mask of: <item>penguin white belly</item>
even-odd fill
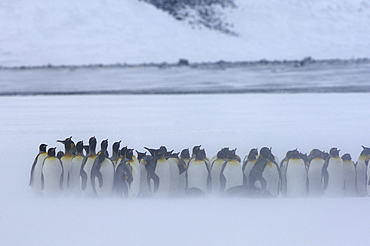
[[[321,196],[323,193],[322,172],[322,169],[325,162],[325,160],[320,158],[315,158],[313,159],[312,159],[309,165],[308,172],[308,190],[309,196]]]
[[[43,163],[46,157],[47,157],[47,153],[42,153],[38,155],[34,169],[31,175],[32,175],[32,180],[31,187],[35,194],[40,195],[42,191],[42,169]]]
[[[70,189],[72,193],[76,194],[76,195],[80,193],[81,189],[80,184],[80,171],[81,167],[84,157],[82,156],[76,156],[72,159],[69,171],[68,185],[68,189]]]
[[[301,159],[290,159],[288,162],[286,170],[286,191],[287,189],[286,196],[289,197],[305,197],[307,194],[307,172],[304,161]]]
[[[243,185],[243,175],[242,168],[240,164],[240,162],[234,160],[227,162],[227,163],[223,171],[223,174],[226,180],[226,182],[225,191],[233,187]]]
[[[159,186],[157,192],[153,193],[153,197],[159,198],[168,197],[170,193],[170,169],[169,164],[166,159],[161,159],[157,161],[156,169],[155,170],[155,174],[158,176],[159,180]]]
[[[82,190],[82,194],[85,196],[93,196],[94,194],[94,192],[91,181],[91,173],[92,167],[96,158],[96,156],[92,156],[94,157],[88,157],[84,166],[83,169],[87,176],[86,179],[86,188]]]
[[[262,176],[266,181],[266,191],[271,192],[269,193],[273,196],[278,196],[279,192],[279,188],[280,180],[279,171],[277,167],[278,166],[271,162],[268,162],[264,170],[263,171]]]
[[[95,177],[95,186],[96,194],[100,197],[104,197],[108,196],[112,194],[114,178],[114,165],[109,159],[105,158],[105,159],[101,164],[101,166],[99,170],[102,176],[102,178],[103,182],[101,188],[97,177]]]
[[[286,160],[285,159],[281,165],[280,169],[281,177],[281,192],[284,197],[286,196],[286,171],[287,163],[288,161]]]
[[[253,167],[256,162],[256,160],[251,160],[249,161],[248,161],[244,169],[244,175],[246,179],[246,184],[248,184],[248,180],[250,172],[251,171]]]
[[[341,158],[333,158],[333,157],[329,159],[328,167],[327,168],[328,176],[328,180],[327,187],[324,192],[326,196],[337,197],[343,196],[344,192],[344,185],[343,166],[343,162]]]
[[[131,198],[137,198],[139,194],[141,185],[141,171],[140,164],[135,160],[131,160],[127,162],[129,163],[131,167],[132,175],[133,179],[129,187],[128,192],[128,197]]]
[[[71,155],[66,155],[61,158],[61,162],[63,167],[64,172],[63,179],[63,190],[67,190],[68,186],[68,175],[71,164],[71,163],[73,156]]]
[[[344,188],[345,196],[348,196],[352,197],[357,196],[356,185],[356,172],[354,164],[352,161],[343,161]]]
[[[208,174],[209,176],[208,170],[204,161],[195,160],[191,160],[189,164],[187,172],[187,177],[188,189],[193,188],[197,188],[201,190],[205,193],[209,192],[208,191]]]
[[[211,172],[212,188],[212,192],[215,193],[220,193],[220,176],[222,167],[225,162],[226,161],[222,159],[218,159],[214,161],[211,167]]]
[[[44,182],[44,184],[43,195],[50,196],[54,196],[60,194],[62,190],[61,185],[61,178],[63,173],[63,169],[59,159],[55,157],[50,158],[50,157],[45,159],[43,164],[42,171]]]
[[[365,162],[366,158],[365,156],[360,156],[357,162],[356,167],[356,171],[357,187],[357,191],[359,196],[368,196],[367,181],[367,166]]]
[[[178,195],[179,191],[179,183],[180,181],[179,168],[178,166],[179,160],[175,158],[170,158],[166,161],[168,161],[170,169],[170,196],[174,196]]]

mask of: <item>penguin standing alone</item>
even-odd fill
[[[329,156],[324,164],[322,174],[323,174],[324,182],[324,194],[331,197],[339,197],[344,195],[344,184],[343,165],[343,161],[339,156],[339,150],[336,148],[331,148],[329,154]]]
[[[31,169],[29,187],[30,185],[35,194],[41,195],[42,187],[42,167],[44,159],[48,156],[46,149],[47,145],[45,144],[40,144],[39,148],[39,152],[35,158]]]
[[[42,169],[42,179],[43,195],[49,196],[53,196],[57,195],[62,191],[63,187],[63,169],[61,161],[55,156],[55,149],[57,148],[50,148],[48,151],[48,156],[44,159]]]

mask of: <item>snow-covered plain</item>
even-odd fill
[[[249,243],[260,245],[280,244],[285,245],[367,245],[370,241],[365,229],[370,226],[370,202],[369,198],[273,199],[243,199],[210,197],[202,199],[124,200],[116,198],[106,199],[84,199],[65,197],[50,199],[35,197],[28,186],[29,172],[40,142],[62,149],[62,145],[55,141],[72,135],[74,140],[85,140],[94,135],[100,140],[108,138],[111,144],[117,140],[122,140],[123,144],[142,151],[144,146],[157,147],[164,145],[176,151],[199,144],[205,147],[208,155],[212,156],[222,147],[238,148],[237,153],[243,157],[253,147],[273,146],[273,153],[281,159],[289,149],[297,148],[304,153],[314,148],[326,150],[334,146],[341,148],[341,153],[350,152],[356,160],[361,150],[361,145],[369,145],[370,96],[366,93],[333,94],[240,94],[190,95],[42,96],[24,96],[0,97],[0,132],[2,136],[0,162],[2,166],[0,177],[1,214],[0,219],[0,241],[7,245],[75,245],[88,244],[95,245],[127,243],[133,245],[153,244],[158,245],[223,245],[227,244],[242,245]]]

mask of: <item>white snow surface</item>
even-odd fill
[[[96,64],[162,62],[176,62],[180,58],[186,58],[193,62],[226,60],[299,59],[309,56],[317,59],[370,57],[370,5],[368,1],[360,0],[329,0],[325,1],[309,0],[237,0],[238,9],[226,10],[225,15],[226,20],[234,24],[234,30],[239,33],[239,37],[228,36],[216,31],[193,28],[185,22],[177,21],[168,14],[144,2],[136,0],[116,0],[108,1],[100,0],[86,1],[58,0],[54,1],[34,0],[3,0],[0,4],[0,65],[5,66],[60,64]]]
[[[75,142],[83,139],[87,143],[90,136],[96,136],[99,142],[108,137],[110,145],[115,141],[122,140],[122,144],[143,152],[143,146],[156,148],[163,144],[176,151],[199,144],[203,146],[210,157],[223,147],[238,148],[237,153],[243,157],[254,147],[272,146],[273,154],[282,159],[287,150],[296,148],[300,151],[307,152],[314,148],[328,150],[334,146],[341,149],[341,154],[348,152],[356,159],[362,149],[361,145],[369,146],[370,98],[368,93],[330,94],[272,94],[172,95],[62,96],[0,97],[0,122],[1,150],[0,161],[2,168],[0,175],[0,241],[2,245],[113,245],[117,244],[144,245],[242,245],[250,244],[261,245],[369,245],[370,239],[365,229],[370,227],[370,198],[323,198],[287,199],[279,197],[272,199],[244,199],[211,197],[195,199],[149,199],[127,200],[115,198],[95,199],[65,197],[47,198],[35,197],[28,185],[30,168],[41,142],[62,150],[62,145],[55,141],[72,135]]]

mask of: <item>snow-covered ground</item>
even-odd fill
[[[74,245],[89,244],[93,245],[129,243],[135,245],[145,245],[149,243],[159,245],[214,245],[254,243],[260,245],[280,244],[285,245],[367,245],[370,241],[365,229],[370,226],[370,202],[369,198],[275,199],[247,199],[221,198],[153,200],[149,199],[130,201],[115,198],[107,199],[90,199],[64,198],[46,199],[35,197],[28,186],[29,172],[40,142],[62,149],[62,145],[55,141],[72,135],[74,140],[86,140],[95,135],[99,141],[108,138],[111,144],[117,140],[122,140],[122,144],[142,151],[144,146],[155,148],[164,145],[176,151],[199,144],[205,147],[208,155],[212,156],[222,147],[238,148],[237,153],[243,157],[253,147],[271,146],[274,154],[281,159],[289,149],[297,148],[304,153],[314,148],[326,150],[334,146],[341,148],[341,153],[350,152],[356,160],[363,145],[369,146],[370,97],[368,93],[350,94],[261,94],[181,95],[29,96],[0,97],[1,152],[0,193],[1,200],[0,231],[0,240],[5,245]]]
[[[218,32],[205,29],[194,29],[185,22],[177,21],[168,14],[142,1],[135,0],[91,1],[84,0],[78,1],[69,0],[61,1],[25,0],[3,0],[0,4],[0,65],[6,66],[58,64],[95,64],[159,62],[175,62],[180,58],[186,58],[193,62],[227,60],[236,61],[268,59],[301,59],[308,56],[318,59],[331,58],[347,58],[370,57],[370,4],[363,0],[330,0],[326,1],[306,0],[236,0],[238,8],[224,12],[228,22],[234,23],[234,30],[239,33],[239,37],[228,36]]]

